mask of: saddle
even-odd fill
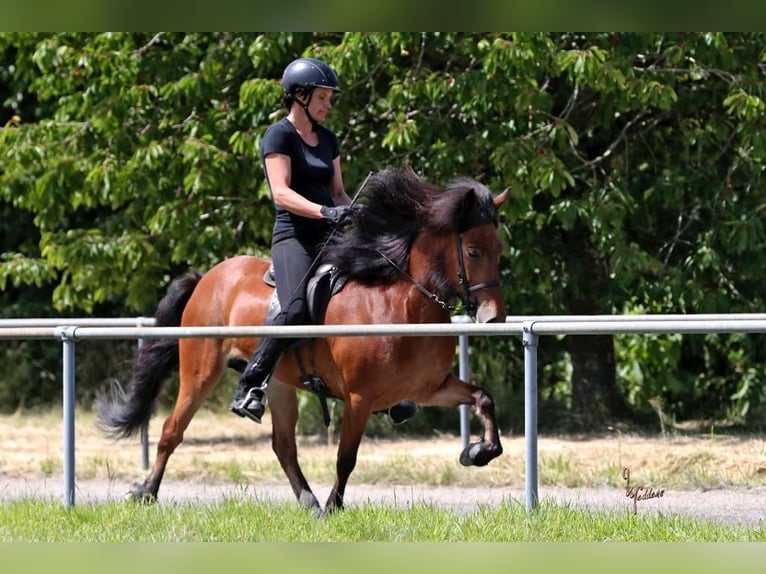
[[[324,322],[324,318],[329,301],[331,297],[341,291],[346,282],[347,277],[339,275],[338,268],[328,262],[319,266],[307,283],[306,294],[309,316],[313,324],[320,324]],[[306,370],[297,347],[314,342],[310,337],[298,341],[292,346],[295,358],[301,372],[301,381],[304,388],[318,396],[322,410],[325,426],[330,427],[330,416],[326,398],[335,398],[323,380],[316,372],[314,357],[314,345],[309,346],[309,354],[311,361],[311,373]],[[263,277],[264,282],[275,289],[269,304],[265,322],[269,325],[281,310],[281,307],[276,289],[273,265],[270,265]]]
[[[306,295],[308,306],[309,315],[313,324],[323,324],[325,314],[330,298],[342,290],[347,278],[340,275],[337,268],[330,263],[325,263],[317,267],[307,284]],[[267,324],[281,311],[281,307],[276,289],[275,289],[270,302],[266,318]],[[271,264],[263,277],[264,282],[271,287],[276,287],[273,264]]]

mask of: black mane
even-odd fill
[[[384,170],[371,175],[360,194],[347,224],[338,228],[328,241],[322,255],[322,261],[332,263],[338,267],[340,273],[350,278],[366,282],[389,282],[399,277],[399,272],[380,252],[402,269],[407,269],[412,243],[419,234],[426,233],[437,235],[460,233],[480,224],[489,223],[498,224],[498,215],[491,192],[484,186],[471,178],[456,178],[444,190],[417,176],[410,168]]]

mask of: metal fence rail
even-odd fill
[[[0,319],[0,339],[59,339],[63,345],[64,381],[63,403],[64,415],[64,502],[68,507],[74,504],[74,379],[75,347],[77,340],[169,338],[256,337],[266,335],[274,337],[373,336],[458,336],[460,347],[460,377],[469,379],[467,345],[469,336],[521,335],[524,349],[525,379],[525,492],[527,509],[532,510],[538,503],[537,420],[537,351],[540,335],[665,334],[766,333],[766,314],[680,315],[514,316],[499,324],[474,324],[464,317],[454,317],[452,324],[319,325],[309,326],[198,327],[151,327],[152,319],[145,318],[123,319],[32,319],[26,320]],[[464,447],[468,441],[468,408],[461,408],[461,433]]]

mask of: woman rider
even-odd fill
[[[308,320],[306,285],[321,245],[329,232],[349,214],[351,200],[344,188],[338,139],[332,131],[321,125],[331,111],[333,95],[341,92],[336,72],[323,61],[312,58],[297,58],[285,68],[282,79],[283,101],[289,114],[266,129],[260,148],[261,160],[276,209],[271,245],[272,260],[277,294],[282,311],[270,323],[274,325],[306,324]],[[230,407],[230,411],[259,423],[265,410],[263,400],[265,387],[283,351],[295,341],[285,338],[260,337],[258,346],[242,374]],[[391,408],[388,413],[395,422],[402,422],[417,413],[417,405],[406,401]]]

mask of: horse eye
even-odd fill
[[[477,259],[480,255],[480,251],[478,249],[470,247],[466,249],[466,252],[469,258],[473,259]]]

